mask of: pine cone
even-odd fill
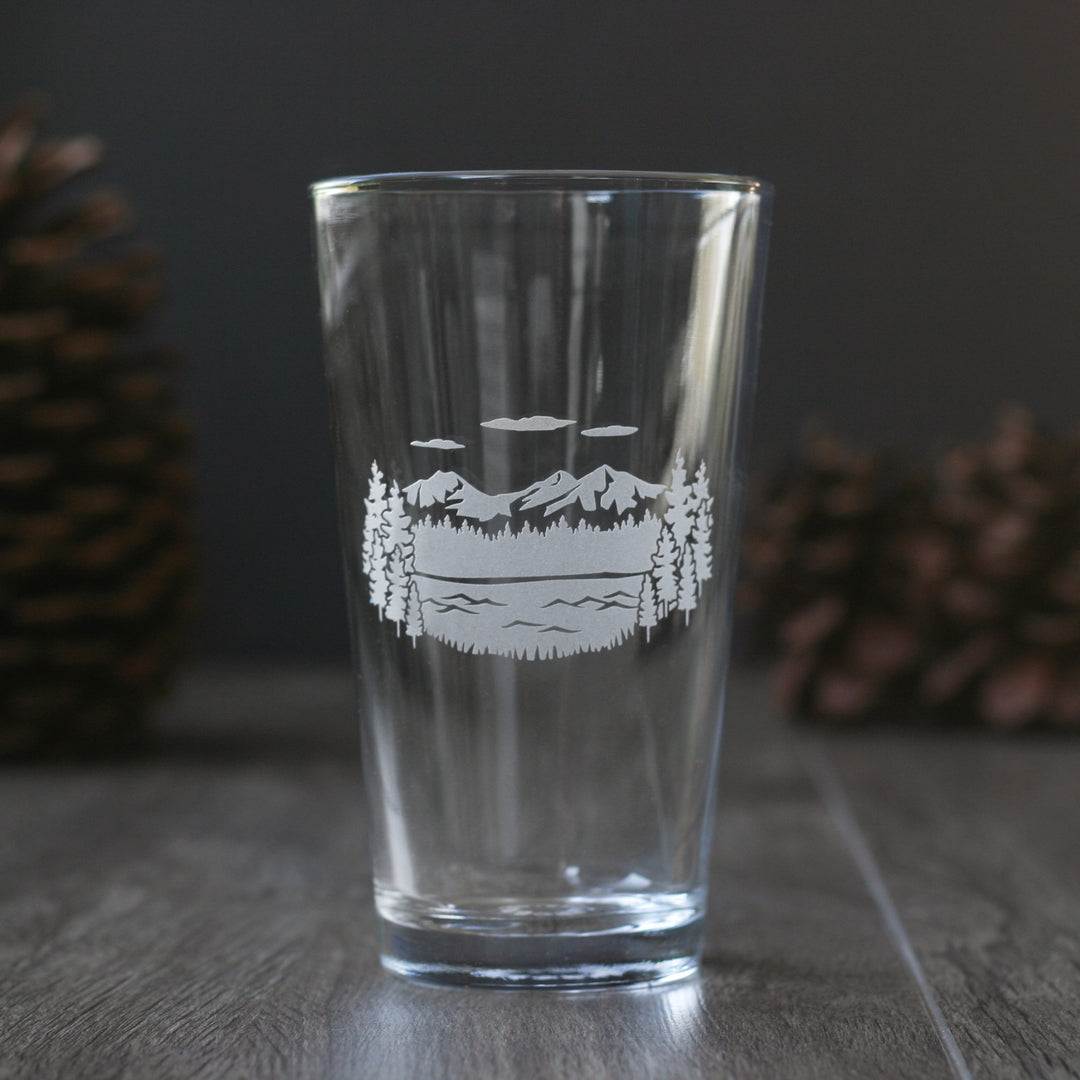
[[[122,195],[110,188],[86,188],[86,176],[102,159],[102,146],[92,137],[47,141],[38,136],[42,105],[27,101],[0,128],[0,756],[113,747],[130,739],[176,663],[192,607],[193,561],[187,428],[177,410],[170,378],[178,357],[170,350],[145,345],[136,336],[163,295],[158,258],[130,239],[134,215]]]
[[[771,477],[754,503],[743,545],[743,558],[748,574],[740,584],[738,600],[753,654],[770,653],[781,645],[788,635],[791,616],[814,608],[818,600],[835,598],[838,585],[858,577],[859,567],[865,562],[868,545],[879,528],[884,496],[888,494],[887,469],[883,458],[854,454],[823,431],[813,430],[804,439],[803,454]],[[822,616],[835,605],[821,605]],[[809,624],[804,631],[814,633]]]
[[[899,534],[907,535],[926,495],[884,455],[857,454],[819,430],[806,440],[803,458],[782,471],[771,483],[762,512],[755,514],[744,545],[744,562],[750,574],[740,588],[740,609],[760,650],[780,651],[784,658],[778,673],[779,692],[784,705],[797,713],[838,718],[856,718],[895,697],[914,666],[918,646],[916,597],[911,594],[896,543]]]
[[[866,473],[865,460],[825,444],[828,454],[813,446],[798,478],[800,513],[792,514],[791,482],[782,485],[748,533],[749,598],[763,607],[782,657],[777,675],[781,700],[799,715],[835,722],[855,722],[879,717],[952,719],[1004,728],[1049,725],[1080,727],[1080,440],[1056,440],[1038,431],[1029,413],[1013,409],[1005,414],[986,446],[956,449],[943,456],[933,473],[880,474],[864,512],[844,522],[837,520],[829,493]],[[838,534],[848,538],[853,553],[822,574],[818,552]]]
[[[985,447],[960,448],[946,455],[939,467],[934,512],[938,522],[950,535],[955,558],[954,570],[940,591],[934,653],[920,679],[917,696],[926,704],[973,716],[995,727],[1022,727],[1044,724],[1080,727],[1080,509],[1080,443],[1075,438],[1058,440],[1039,430],[1028,412],[1013,408],[1002,416],[995,434]]]

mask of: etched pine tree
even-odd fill
[[[709,492],[705,463],[701,462],[697,470],[692,488],[692,496],[695,510],[690,538],[690,542],[693,553],[695,578],[699,597],[706,581],[713,577],[712,552],[712,534],[713,530],[712,497]]]
[[[371,467],[371,476],[368,487],[368,494],[364,502],[364,514],[362,552],[362,569],[366,575],[371,576],[377,535],[382,523],[382,516],[386,508],[386,487],[383,474],[374,460]]]
[[[414,538],[412,520],[407,510],[404,498],[396,480],[392,483],[388,499],[388,508],[386,514],[386,545],[389,552],[389,557],[386,577],[388,582],[385,613],[388,619],[398,624],[398,633],[405,616],[406,604],[414,568]]]
[[[403,494],[396,479],[391,485],[387,500],[387,507],[385,515],[387,540],[387,546],[390,551],[406,546],[411,540],[412,532],[412,519],[408,512]]]
[[[422,604],[415,578],[411,578],[409,585],[405,608],[405,633],[411,638],[414,645],[417,637],[424,632],[422,613]]]
[[[366,560],[365,569],[369,579],[370,599],[382,618],[386,607],[389,585],[387,574],[389,552],[388,545],[388,512],[387,489],[383,476],[377,465],[373,462],[369,493],[365,503],[364,537],[362,556]]]
[[[638,600],[637,617],[637,624],[645,628],[646,642],[650,640],[651,629],[659,623],[659,615],[657,603],[656,589],[651,574],[644,574]]]
[[[669,613],[678,596],[677,567],[678,554],[671,531],[665,524],[662,528],[652,560],[653,565],[652,576],[655,583],[658,615],[661,619]]]
[[[679,565],[677,607],[685,614],[685,622],[689,623],[689,613],[697,606],[698,590],[694,565],[694,553],[689,543],[683,550]]]
[[[687,476],[684,455],[679,451],[676,456],[675,463],[672,470],[672,478],[666,493],[668,506],[663,519],[671,531],[677,554],[681,557],[691,531],[693,521],[692,490],[686,481]]]
[[[409,579],[405,569],[401,549],[394,549],[389,558],[387,576],[389,584],[385,613],[387,619],[397,624],[398,635],[401,631],[401,624],[405,617],[409,583]]]

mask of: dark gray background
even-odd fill
[[[208,600],[202,647],[211,656],[337,657],[345,651],[345,631],[305,188],[311,180],[341,173],[415,169],[569,167],[730,171],[765,176],[777,189],[755,443],[756,462],[791,442],[808,414],[824,415],[851,438],[920,448],[985,431],[1002,401],[1023,401],[1059,430],[1074,424],[1080,387],[1080,4],[1073,0],[939,0],[933,3],[767,0],[633,3],[622,0],[378,3],[305,0],[10,0],[0,11],[0,101],[33,86],[54,94],[54,131],[96,131],[110,146],[109,174],[126,186],[142,212],[144,231],[168,251],[174,295],[159,332],[188,352],[185,397],[197,426]]]

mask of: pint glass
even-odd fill
[[[666,982],[695,972],[701,952],[712,795],[728,655],[748,404],[752,395],[769,204],[767,184],[719,175],[509,172],[387,175],[330,180],[313,186],[319,279],[382,960],[390,970],[432,981],[503,986],[583,987]]]

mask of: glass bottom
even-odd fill
[[[591,989],[665,984],[693,976],[699,968],[702,937],[702,903],[690,894],[618,896],[614,898],[570,897],[554,900],[470,902],[467,907],[454,904],[426,904],[379,889],[377,904],[380,917],[381,960],[385,968],[397,974],[430,983],[505,988]]]

